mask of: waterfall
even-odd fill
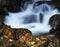
[[[37,6],[38,5],[34,5],[36,1],[31,4],[29,2],[28,4],[25,8],[24,10],[23,8],[23,11],[16,13],[10,13],[9,11],[9,16],[6,16],[5,19],[4,23],[7,25],[9,25],[13,28],[26,28],[30,30],[31,31],[33,35],[38,33],[42,34],[40,33],[48,33],[51,28],[50,29],[50,25],[48,25],[49,20],[52,15],[59,13],[58,11],[59,10],[53,7],[55,6],[49,5],[46,3],[41,4]],[[26,9],[26,7],[27,7],[27,8]]]

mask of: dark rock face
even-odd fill
[[[7,0],[7,4],[9,5],[6,5],[6,9],[7,8],[9,12],[17,12],[21,11],[21,8],[20,7],[23,0]]]
[[[50,32],[52,34],[56,34],[55,30],[56,31],[55,29],[51,29]]]
[[[51,33],[56,32],[53,34],[57,34],[55,33],[59,34],[60,32],[60,14],[56,14],[52,16],[49,21],[49,25],[53,28],[49,31],[51,31]]]
[[[54,15],[50,18],[50,19],[49,23],[52,28],[50,31],[50,34],[54,34],[56,38],[60,41],[60,14],[56,14]]]
[[[21,11],[21,7],[20,9],[22,3],[26,2],[24,1],[26,0],[0,0],[0,5],[4,7],[5,9],[6,7],[9,12],[17,12]]]
[[[41,12],[39,16],[40,18],[40,22],[42,23],[43,22],[43,18],[44,16]]]
[[[1,7],[0,10],[0,28],[2,28],[4,24],[4,21],[5,15],[8,15],[8,12],[6,8]]]
[[[54,15],[50,18],[49,23],[53,29],[60,30],[60,14],[56,14]]]

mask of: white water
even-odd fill
[[[54,7],[45,3],[38,6],[34,6],[34,3],[30,4],[27,5],[27,8],[21,12],[18,13],[11,13],[9,12],[9,16],[7,16],[5,17],[5,20],[4,22],[6,25],[10,25],[12,28],[26,28],[29,29],[32,33],[34,35],[34,34],[37,34],[39,32],[39,33],[48,33],[50,29],[50,26],[48,25],[49,19],[51,16],[58,13],[58,10],[57,9],[54,9]],[[42,13],[44,17],[43,17],[43,23],[40,22],[40,18],[39,18],[40,13]],[[34,7],[33,6],[34,6]]]

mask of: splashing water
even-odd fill
[[[45,3],[37,6],[35,4],[35,7],[33,2],[32,4],[28,4],[26,9],[21,12],[17,13],[9,13],[9,16],[6,16],[5,19],[4,23],[7,25],[9,25],[13,28],[25,28],[29,29],[32,33],[33,35],[39,33],[48,33],[50,29],[50,25],[49,27],[48,23],[51,16],[58,13],[58,10],[56,9],[52,6]],[[41,19],[43,19],[42,22],[43,23],[39,22],[42,20]],[[40,14],[42,14],[42,18],[41,15]]]

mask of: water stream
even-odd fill
[[[10,13],[9,11],[9,16],[6,16],[5,19],[4,23],[7,25],[9,25],[13,28],[26,28],[30,30],[31,31],[33,35],[38,33],[42,34],[40,33],[48,33],[50,29],[50,25],[48,25],[49,20],[52,15],[59,13],[57,9],[55,8],[53,7],[55,6],[49,5],[46,3],[41,4],[37,6],[38,5],[34,5],[36,1],[31,4],[29,2],[28,4],[25,8],[25,10],[23,7],[23,11],[18,13]]]

